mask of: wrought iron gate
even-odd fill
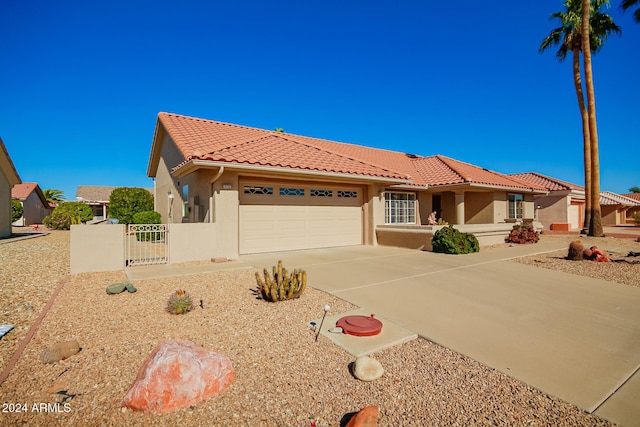
[[[169,240],[167,224],[129,224],[126,229],[125,244],[125,266],[130,267],[135,266],[161,264],[167,264],[169,261],[169,253],[168,244]]]

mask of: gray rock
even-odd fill
[[[373,381],[380,378],[383,374],[384,370],[380,362],[370,357],[366,356],[363,356],[356,359],[353,368],[353,373],[355,377],[363,381]]]

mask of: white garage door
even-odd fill
[[[571,204],[569,207],[569,212],[568,210],[570,227],[573,230],[581,228],[580,227],[579,221],[580,215],[579,211],[581,206],[579,205]]]
[[[240,183],[239,230],[239,249],[242,254],[353,245],[362,245],[362,210],[363,190],[359,187],[342,187],[338,186],[280,183],[266,183],[247,181]]]

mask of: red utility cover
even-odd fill
[[[382,328],[382,324],[379,320],[375,319],[373,314],[369,316],[359,315],[346,316],[336,321],[336,326],[342,328],[344,333],[357,336],[373,336],[379,334]]]

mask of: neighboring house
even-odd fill
[[[640,201],[625,196],[610,192],[600,192],[600,201],[603,225],[625,225],[627,222],[627,217],[630,210],[638,210],[640,207]]]
[[[438,217],[466,231],[499,234],[502,242],[513,225],[508,222],[534,218],[534,196],[548,193],[543,187],[443,156],[420,156],[166,113],[159,113],[157,121],[146,175],[155,179],[155,210],[161,213],[165,222],[207,222],[215,224],[215,235],[224,256],[261,252],[364,244],[369,245],[386,244],[429,249],[434,227],[428,225],[429,214],[434,210]]]
[[[585,192],[584,187],[534,172],[527,173],[511,174],[510,176],[516,178],[544,187],[549,193],[535,198],[536,212],[536,216],[539,222],[541,222],[546,230],[556,230],[573,231],[582,229],[584,225],[585,203]]]
[[[23,209],[23,213],[22,217],[13,223],[14,226],[24,226],[36,224],[42,224],[45,217],[51,214],[52,208],[46,199],[41,189],[37,183],[30,182],[15,185],[12,190],[11,194],[13,199],[17,199],[21,202]]]
[[[628,209],[626,215],[626,223],[629,224],[635,224],[636,222],[633,216],[636,212],[640,212],[640,206],[635,206]],[[632,199],[640,203],[640,193],[630,193],[622,195],[628,198]]]
[[[21,183],[21,180],[1,138],[0,139],[0,238],[10,236],[12,232],[11,209],[11,190],[14,185]]]
[[[111,192],[118,187],[112,186],[89,186],[81,185],[77,187],[76,200],[86,203],[91,207],[95,221],[106,220],[108,216],[108,208]]]
[[[91,207],[94,217],[92,222],[99,222],[107,219],[108,217],[109,202],[111,194],[116,188],[122,188],[115,186],[89,186],[81,185],[77,187],[76,200],[86,203]],[[146,190],[153,194],[153,189],[147,188]]]

